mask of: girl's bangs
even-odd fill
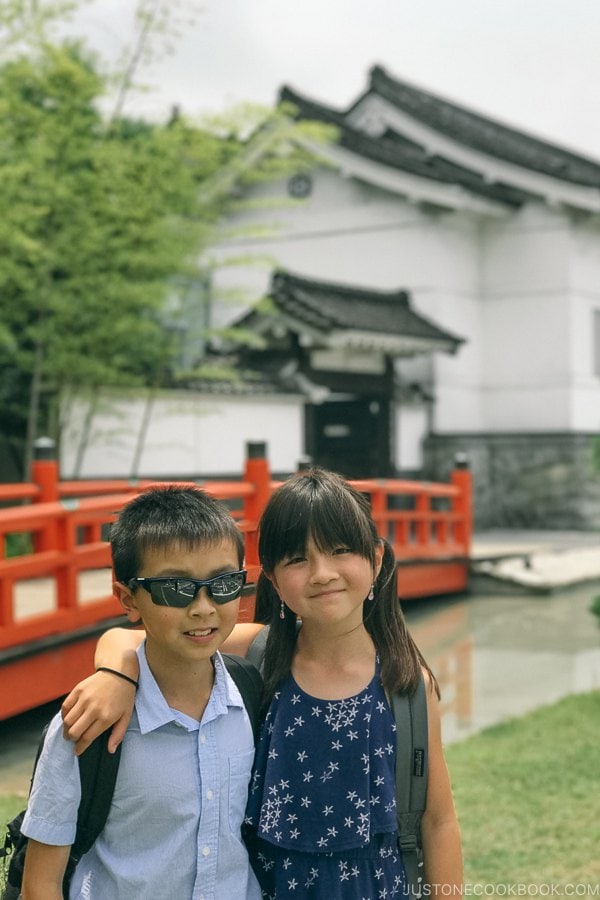
[[[309,538],[313,540],[319,552],[328,552],[344,546],[370,560],[374,557],[374,542],[370,527],[364,516],[353,502],[347,504],[345,509],[341,509],[339,503],[327,502],[327,498],[321,498],[321,502],[300,497],[288,497],[286,503],[279,506],[278,514],[267,529],[261,529],[261,557],[270,570],[283,559],[306,555]]]
[[[328,505],[318,505],[312,512],[308,532],[318,549],[323,552],[328,552],[340,547],[345,547],[368,559],[373,558],[373,542],[371,533],[362,516],[358,515],[356,509],[350,509],[351,515],[338,515],[340,510]]]

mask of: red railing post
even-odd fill
[[[56,532],[57,549],[61,550],[64,556],[64,562],[56,570],[55,578],[56,582],[56,596],[57,610],[76,610],[78,601],[78,579],[79,569],[77,565],[76,550],[76,528],[70,520],[69,515],[65,512],[61,517],[57,519]]]
[[[387,495],[381,485],[377,489],[373,489],[370,493],[370,498],[371,514],[378,531],[380,537],[388,541],[390,540],[389,525],[387,517]]]
[[[38,494],[33,501],[37,503],[57,502],[59,498],[59,469],[56,454],[55,442],[50,437],[40,437],[34,443],[34,459],[31,470],[32,480],[38,487]],[[36,552],[40,552],[57,549],[57,530],[55,524],[49,524],[34,536],[34,545]]]
[[[246,447],[246,461],[244,471],[244,480],[255,488],[252,493],[244,500],[244,517],[251,526],[251,530],[247,531],[245,536],[246,556],[246,566],[258,565],[258,541],[256,528],[263,510],[270,496],[271,475],[266,454],[266,444],[262,442],[247,442]]]
[[[418,549],[427,552],[431,543],[431,496],[425,484],[417,494],[415,500],[415,542]]]
[[[465,547],[465,556],[469,556],[471,547],[473,521],[472,516],[472,474],[469,468],[468,460],[465,454],[460,453],[455,456],[455,467],[451,475],[451,483],[459,489],[459,494],[452,502],[453,511],[458,518],[455,535],[456,541]]]

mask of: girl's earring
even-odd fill
[[[283,599],[281,599],[279,616],[282,621],[285,617],[285,609]]]
[[[368,595],[367,598],[367,600],[372,601],[374,598],[374,584],[372,584]]]

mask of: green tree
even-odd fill
[[[123,117],[122,109],[138,70],[149,53],[154,27],[163,38],[173,23],[164,0],[138,0],[138,30],[131,53],[119,78],[100,73],[98,65],[79,43],[51,43],[48,30],[80,3],[13,0],[0,8],[0,150],[0,435],[27,479],[33,441],[42,432],[60,441],[60,399],[73,389],[134,385],[158,387],[172,384],[179,351],[177,285],[200,283],[197,260],[215,225],[227,209],[232,188],[240,183],[275,177],[302,164],[312,155],[303,148],[303,138],[322,139],[320,128],[295,124],[281,111],[267,116],[252,109],[212,122],[210,128],[194,126],[175,114],[167,124],[152,124]],[[111,85],[117,85],[117,100],[108,119],[101,117],[99,100]]]
[[[94,104],[104,86],[93,66],[76,46],[44,46],[35,59],[22,57],[5,64],[0,71],[0,365],[3,387],[0,396],[0,422],[5,433],[13,437],[13,452],[20,453],[23,440],[29,447],[39,428],[58,437],[59,429],[57,399],[65,385],[119,384],[161,380],[170,364],[172,345],[160,315],[171,278],[189,269],[204,233],[217,213],[202,201],[198,187],[230,158],[236,145],[176,121],[164,127],[119,120],[106,130]],[[23,389],[29,397],[25,412]]]

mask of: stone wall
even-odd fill
[[[600,437],[594,434],[540,433],[534,434],[493,434],[430,435],[424,442],[424,477],[431,480],[447,480],[456,454],[466,454],[473,475],[475,529],[509,528],[593,530],[600,529],[600,468],[595,467],[594,456]]]

